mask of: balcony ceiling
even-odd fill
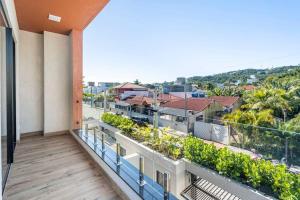
[[[94,18],[104,7],[110,0],[15,0],[15,3],[18,21],[20,29],[32,32],[41,33],[44,31],[48,31],[63,34],[68,34],[72,29],[83,30]],[[56,22],[48,20],[49,13],[61,17],[61,22]]]

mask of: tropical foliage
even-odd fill
[[[253,91],[245,92],[242,96],[243,103],[241,107],[233,112],[224,116],[223,119],[226,124],[230,125],[241,134],[239,134],[238,144],[249,149],[254,149],[267,157],[279,160],[285,156],[285,146],[287,141],[289,141],[289,149],[290,153],[288,154],[290,163],[300,164],[300,149],[299,147],[300,143],[299,126],[300,118],[298,113],[300,112],[300,70],[292,70],[282,74],[269,76]]]
[[[235,82],[240,79],[241,83],[241,84],[245,84],[247,79],[250,78],[251,75],[255,75],[259,80],[263,80],[267,78],[267,77],[271,75],[274,76],[280,75],[288,72],[291,70],[299,69],[300,68],[299,64],[298,66],[288,66],[278,67],[270,69],[246,69],[234,71],[227,72],[213,75],[205,76],[195,76],[188,78],[188,82],[190,83],[197,84],[201,84],[203,85],[208,83],[215,84],[219,83],[224,84]]]

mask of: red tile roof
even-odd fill
[[[246,85],[242,87],[244,90],[250,91],[256,89],[256,87],[252,85]]]
[[[211,96],[208,98],[214,100],[220,104],[225,107],[227,107],[231,106],[239,100],[239,97],[229,96]]]
[[[112,88],[117,89],[121,89],[119,88],[128,89],[143,89],[147,90],[148,89],[142,86],[127,82],[128,83],[124,83],[114,87]]]
[[[206,109],[209,105],[213,103],[213,100],[205,98],[190,98],[188,99],[187,100],[187,109],[189,110],[198,111],[200,112]],[[181,99],[183,100],[171,101],[173,102],[168,102],[165,104],[161,105],[161,107],[165,107],[181,109],[185,109],[185,99]]]
[[[150,105],[155,102],[154,101],[152,98],[141,96],[136,96],[132,98],[126,100],[126,103],[128,103],[132,105]]]
[[[174,101],[181,100],[184,98],[179,97],[169,94],[159,94],[157,98],[159,101],[165,102]]]

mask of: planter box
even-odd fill
[[[185,165],[184,161],[180,160],[173,160],[158,152],[146,146],[145,145],[122,134],[120,130],[103,122],[99,122],[99,126],[110,131],[110,135],[115,138],[118,143],[120,143],[121,147],[126,148],[126,154],[131,158],[127,160],[137,168],[138,168],[138,157],[133,158],[135,155],[139,156],[140,155],[144,157],[145,166],[145,174],[151,178],[155,181],[156,179],[156,172],[157,170],[163,173],[166,172],[170,174],[170,192],[176,196],[177,198],[182,199],[180,194],[185,187],[186,187],[185,182]]]
[[[216,185],[230,193],[242,199],[249,200],[275,200],[275,198],[265,195],[265,194],[254,189],[229,178],[223,176],[219,174],[215,171],[211,170],[200,165],[192,162],[186,159],[182,159],[185,163],[186,170],[193,174],[198,176],[210,182],[215,185]]]

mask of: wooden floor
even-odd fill
[[[15,162],[12,167],[5,190],[4,199],[13,200],[46,200],[51,199],[60,200],[78,200],[83,199],[87,200],[91,199],[108,200],[112,200],[121,199],[112,187],[112,184],[101,169],[99,169],[84,151],[78,145],[71,135],[63,135],[59,136],[46,137],[40,136],[33,136],[22,138],[21,143],[17,145],[15,152]]]

